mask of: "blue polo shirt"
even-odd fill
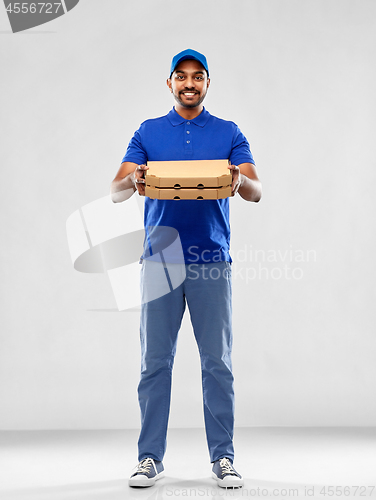
[[[152,161],[204,160],[229,159],[232,164],[255,163],[247,140],[235,123],[223,120],[212,115],[205,109],[193,120],[187,120],[180,116],[173,108],[167,115],[143,122],[132,138],[122,161],[133,162],[140,165]],[[153,252],[149,237],[154,227],[174,228],[178,231],[186,264],[225,261],[231,262],[229,251],[230,241],[229,198],[218,200],[158,200],[145,197],[144,221],[146,233],[143,257],[149,257]]]

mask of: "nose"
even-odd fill
[[[187,79],[185,83],[186,83],[186,87],[189,88],[193,88],[195,87],[194,83],[194,79],[191,77],[187,77]]]

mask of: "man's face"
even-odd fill
[[[194,108],[200,105],[203,101],[206,95],[210,83],[210,79],[208,79],[207,74],[203,66],[198,61],[192,60],[184,60],[176,68],[171,77],[167,80],[167,84],[171,90],[176,101],[184,108]]]

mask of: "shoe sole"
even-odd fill
[[[163,476],[164,478],[164,471],[163,471],[152,478],[147,478],[147,476],[142,475],[138,475],[131,478],[130,478],[128,482],[129,486],[134,487],[149,487],[154,485],[157,480],[162,478]]]
[[[223,488],[234,488],[241,487],[245,484],[243,479],[236,476],[234,477],[227,476],[226,479],[222,479],[218,478],[216,474],[212,471],[212,478],[215,479],[218,485],[219,486]]]

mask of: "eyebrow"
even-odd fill
[[[198,70],[200,71],[196,71],[192,74],[204,74],[204,71]],[[181,70],[177,70],[176,73],[179,73],[186,74],[186,72]]]

